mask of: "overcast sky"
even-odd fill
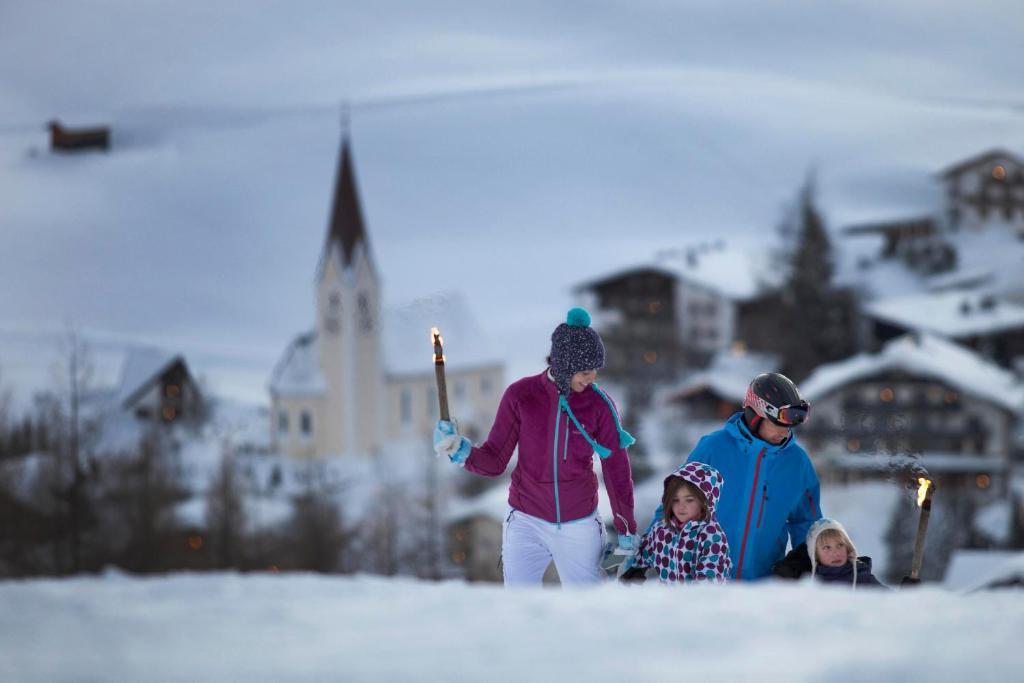
[[[610,269],[648,260],[660,249],[721,236],[771,246],[772,229],[810,168],[818,169],[823,203],[833,224],[919,211],[937,201],[931,175],[949,163],[996,145],[1024,152],[1023,5],[1018,2],[810,2],[374,3],[121,0],[84,3],[0,2],[0,367],[8,378],[29,378],[26,350],[38,352],[39,335],[72,323],[102,341],[155,343],[185,352],[222,392],[259,400],[272,364],[292,336],[312,325],[312,278],[326,226],[340,134],[340,102],[350,101],[352,143],[371,241],[392,306],[442,290],[461,289],[500,349],[506,347],[512,375],[531,370],[545,354],[550,331],[571,302],[571,286]],[[70,124],[111,123],[115,147],[109,155],[51,157],[41,126],[55,116]]]

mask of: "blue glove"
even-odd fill
[[[435,453],[446,456],[453,462],[462,465],[469,456],[472,448],[471,442],[466,438],[459,435],[456,425],[451,421],[439,420],[436,424],[433,434],[433,442]]]
[[[618,545],[613,554],[620,555],[633,556],[636,552],[638,543],[634,534],[618,534]]]

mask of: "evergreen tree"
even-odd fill
[[[854,318],[856,301],[853,291],[835,286],[832,247],[826,226],[815,204],[813,179],[809,179],[801,191],[796,211],[780,228],[783,247],[782,259],[785,264],[787,275],[779,294],[779,351],[783,357],[783,371],[795,381],[801,381],[821,364],[845,358],[852,354],[855,348]]]

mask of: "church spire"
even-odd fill
[[[358,195],[351,153],[351,146],[347,130],[342,135],[340,159],[336,175],[336,181],[330,220],[324,251],[328,254],[332,243],[337,242],[340,247],[344,266],[351,265],[356,247],[360,242],[364,242],[364,248],[368,248],[368,241]]]

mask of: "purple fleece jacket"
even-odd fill
[[[497,477],[504,472],[517,445],[519,449],[517,464],[512,474],[508,502],[516,510],[554,523],[567,522],[589,516],[598,506],[598,483],[593,468],[593,448],[564,411],[559,409],[559,391],[545,371],[538,375],[522,378],[508,387],[501,400],[495,421],[485,442],[472,448],[464,468],[478,475]],[[606,490],[609,496],[616,529],[620,533],[635,533],[633,486],[627,449],[619,447],[619,435],[611,407],[591,386],[581,392],[569,392],[568,404],[579,423],[597,443],[611,449],[611,453],[601,461]]]

